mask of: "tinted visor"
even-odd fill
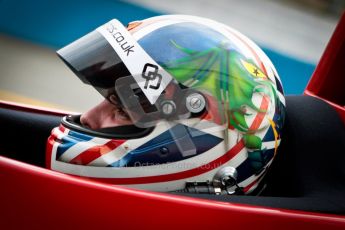
[[[169,96],[163,92],[155,104],[151,104],[141,90],[133,76],[129,72],[122,60],[106,39],[99,32],[95,30],[57,51],[58,55],[83,82],[92,86],[100,92],[102,96],[114,104],[123,108],[129,115],[134,124],[142,128],[153,127],[157,121],[168,118],[162,111],[162,103],[167,100],[173,104],[175,110],[169,116],[170,119],[175,120],[186,117],[191,114],[185,108],[183,99],[187,89],[182,89],[174,82],[169,83],[172,90]],[[148,79],[138,77],[144,82]],[[155,85],[154,80],[151,85]]]
[[[131,75],[122,61],[108,42],[98,31],[92,31],[86,35],[57,51],[58,55],[81,80],[85,83],[91,85],[99,91],[103,97],[108,98],[114,94],[114,84],[117,79],[121,77]]]

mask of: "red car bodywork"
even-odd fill
[[[332,37],[329,42],[327,47],[316,69],[305,90],[305,94],[319,98],[331,104],[340,115],[345,125],[345,76],[344,72],[345,62],[345,13],[344,13]]]
[[[109,228],[162,229],[247,229],[251,228],[256,229],[345,229],[345,216],[269,208],[185,197],[168,194],[142,191],[104,184],[63,174],[0,156],[0,229],[104,229]],[[344,14],[314,74],[307,87],[305,93],[328,101],[341,115],[345,123],[345,113],[344,104],[339,104],[344,96],[345,80],[343,70],[345,63],[345,16]],[[65,114],[58,111],[50,111],[40,108],[27,107],[13,103],[1,102],[2,107],[39,113],[52,114]]]

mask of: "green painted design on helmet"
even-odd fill
[[[228,48],[225,42],[214,47],[203,51],[197,51],[185,48],[180,46],[173,41],[171,41],[173,45],[187,55],[184,57],[161,65],[174,76],[176,80],[188,87],[201,91],[213,96],[217,100],[219,113],[221,115],[222,123],[235,128],[241,132],[243,136],[243,140],[247,148],[258,151],[262,151],[262,139],[255,135],[259,128],[254,129],[247,124],[246,117],[252,114],[246,109],[248,107],[256,113],[268,113],[268,111],[261,109],[254,104],[252,100],[255,93],[266,96],[271,104],[277,105],[278,101],[274,84],[252,60],[248,59],[236,50]],[[265,77],[255,77],[258,72]],[[249,72],[248,68],[254,68],[254,73]]]

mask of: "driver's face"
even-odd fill
[[[132,124],[131,120],[128,117],[121,109],[107,100],[106,99],[101,102],[101,103],[97,105],[93,108],[83,114],[80,119],[80,122],[85,126],[95,130],[108,127],[112,127]]]

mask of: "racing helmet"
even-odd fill
[[[221,23],[200,17],[181,15],[164,15],[130,23],[125,27],[119,21],[114,19],[59,50],[57,54],[80,79],[84,83],[93,86],[105,98],[123,109],[133,124],[103,128],[95,130],[85,126],[80,121],[80,115],[70,115],[63,118],[59,127],[54,128],[48,140],[46,153],[47,167],[53,170],[106,183],[156,191],[173,191],[202,192],[220,194],[248,194],[255,190],[263,179],[276,154],[280,142],[285,113],[285,100],[281,81],[276,70],[270,60],[255,43],[239,32]]]

